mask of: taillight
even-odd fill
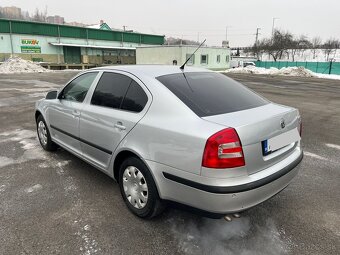
[[[207,140],[203,156],[202,165],[203,167],[212,168],[230,168],[244,166],[245,162],[241,142],[235,129],[231,128],[226,129],[222,130],[213,135]]]

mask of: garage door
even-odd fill
[[[64,55],[64,59],[65,63],[72,64],[77,64],[81,63],[81,54],[80,47],[71,47],[65,46],[63,47]]]

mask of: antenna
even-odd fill
[[[197,48],[191,55],[184,63],[180,68],[182,70],[184,70],[184,68],[187,63],[196,52],[200,47],[201,49],[201,46],[205,43],[206,39],[197,47]]]

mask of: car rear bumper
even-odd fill
[[[161,198],[173,201],[208,212],[220,214],[225,214],[242,211],[258,204],[270,198],[285,188],[297,174],[299,168],[295,167],[302,161],[303,153],[299,147],[291,155],[281,162],[271,167],[267,170],[274,173],[257,179],[255,175],[263,175],[265,171],[261,173],[254,174],[254,180],[246,183],[234,185],[230,185],[230,178],[227,180],[229,185],[222,185],[219,178],[219,185],[210,185],[214,182],[213,178],[202,178],[202,182],[191,180],[194,178],[184,178],[170,168],[154,162],[147,162],[152,170]]]

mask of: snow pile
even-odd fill
[[[4,63],[0,65],[0,73],[6,74],[13,73],[35,73],[48,72],[51,70],[46,69],[39,65],[31,61],[24,60],[18,57],[12,57],[8,59],[4,62]]]
[[[291,76],[308,77],[315,77],[314,73],[311,71],[303,67],[283,67],[285,68],[277,69],[278,68],[270,69],[273,75],[282,75]]]
[[[303,67],[285,67],[280,69],[272,67],[268,69],[261,67],[252,66],[249,66],[245,67],[240,67],[236,68],[228,69],[223,72],[228,73],[234,73],[249,74],[253,74],[274,75],[290,76],[307,77],[314,77],[321,78],[336,79],[340,79],[340,75],[332,75],[315,73]]]

